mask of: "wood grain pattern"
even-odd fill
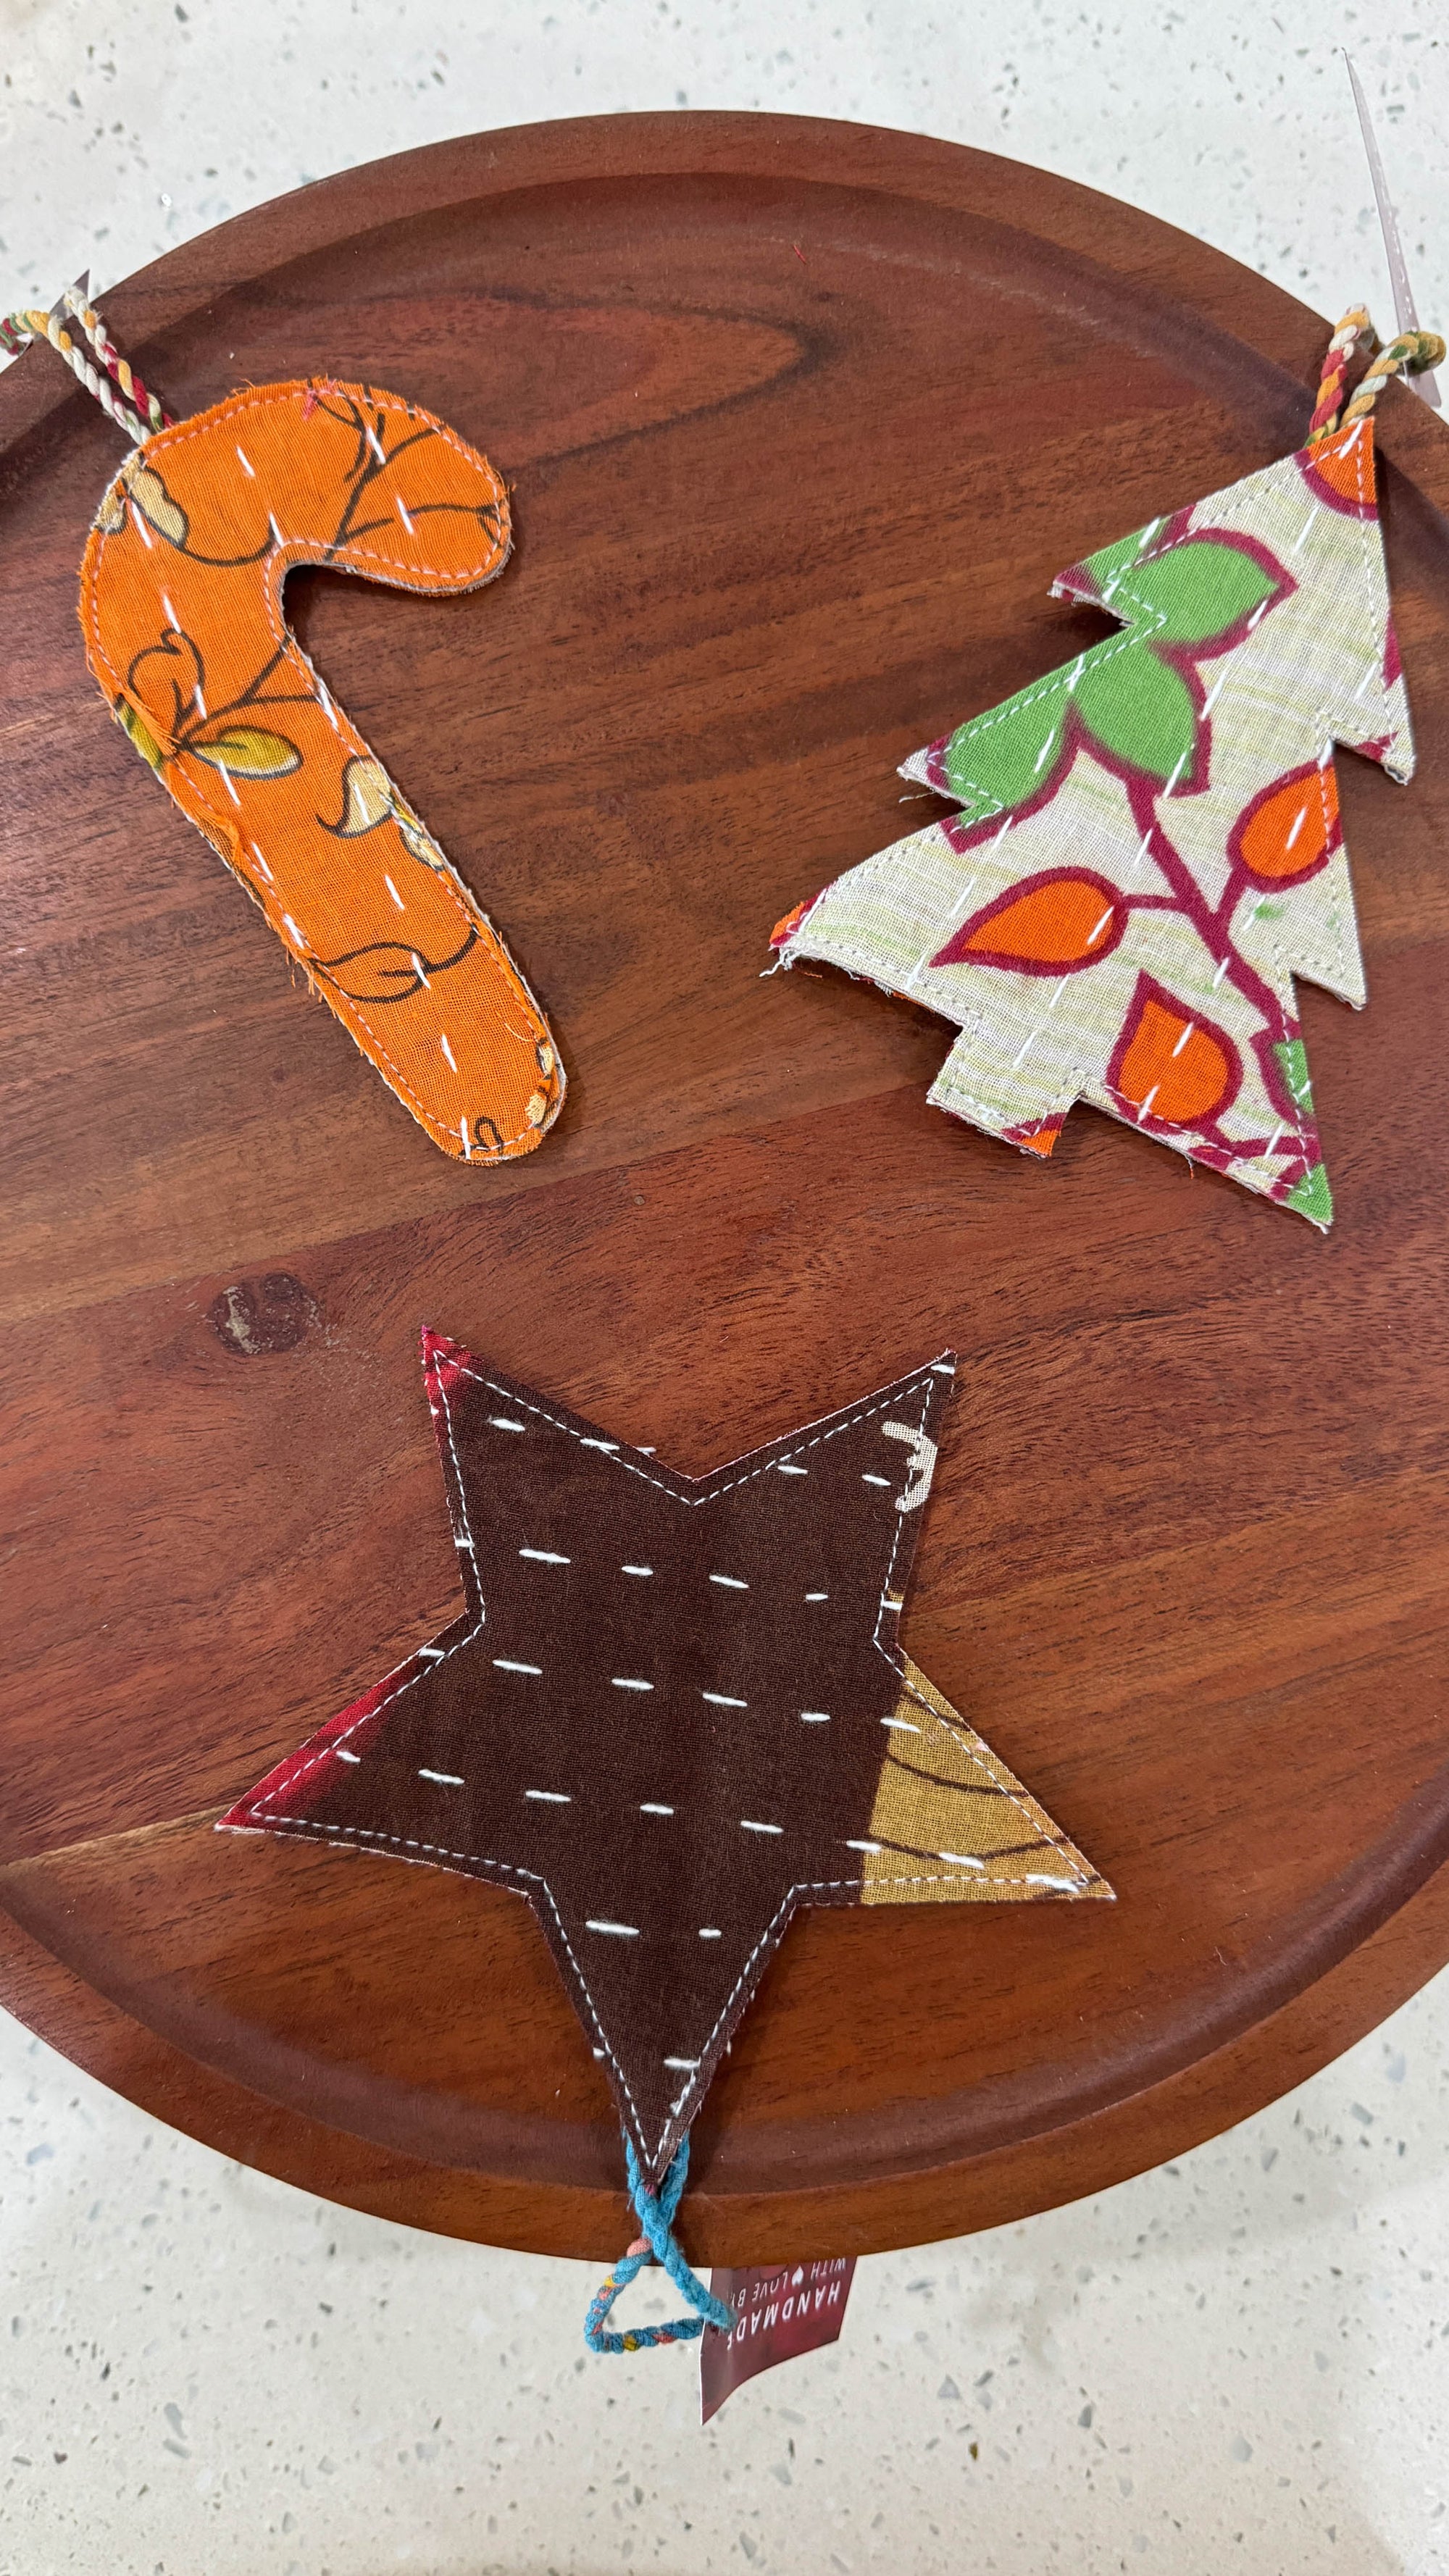
[[[171,255],[107,305],[117,336],[178,410],[311,368],[396,386],[487,450],[513,486],[517,558],[488,592],[445,604],[308,574],[287,595],[302,642],[503,929],[550,1014],[572,1075],[561,1126],[528,1164],[478,1173],[434,1152],[288,971],[274,940],[114,730],[84,671],[75,572],[117,434],[39,349],[0,382],[6,1236],[0,1254],[8,1652],[0,1705],[0,1996],[63,2049],[158,2114],[289,2179],[398,2219],[548,2251],[615,2254],[624,2224],[609,2100],[527,1909],[502,1893],[357,1857],[213,1840],[210,1817],[459,1605],[415,1353],[424,1320],[695,1474],[954,1343],[964,1387],[924,1531],[903,1642],[1119,1889],[1116,1908],[802,1915],[790,1933],[698,2122],[685,2239],[699,2260],[853,2252],[995,2222],[1108,2183],[1246,2114],[1349,2042],[1449,1957],[1442,999],[1449,958],[1449,437],[1407,394],[1380,405],[1386,538],[1421,765],[1407,792],[1347,756],[1338,765],[1372,996],[1363,1016],[1300,988],[1338,1216],[1330,1239],[1080,1109],[1046,1172],[925,1107],[943,1027],[836,977],[759,980],[769,926],[791,903],[904,828],[895,761],[1104,631],[1046,595],[1054,571],[1143,520],[1267,463],[1302,436],[1325,334],[1314,315],[1194,242],[1043,174],[917,138],[768,118],[684,116],[556,125],[441,146],[321,185]]]

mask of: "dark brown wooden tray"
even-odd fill
[[[6,1615],[0,1995],[123,2094],[235,2156],[390,2218],[542,2250],[609,2255],[625,2240],[610,2100],[525,1906],[475,1883],[206,1829],[227,1801],[459,1606],[416,1349],[424,1319],[695,1473],[954,1343],[965,1388],[924,1532],[904,1641],[1118,1887],[1116,1908],[829,1912],[797,1919],[698,2122],[686,2242],[723,2261],[862,2250],[989,2224],[1110,2183],[1250,2112],[1348,2043],[1449,1957],[1444,993],[1449,939],[1449,436],[1398,390],[1380,408],[1389,553],[1422,767],[1410,790],[1339,762],[1372,994],[1364,1015],[1301,995],[1339,1219],[1330,1238],[1080,1109],[1046,1172],[925,1107],[948,1031],[837,977],[759,980],[770,924],[803,893],[908,827],[895,761],[1103,631],[1046,594],[1059,566],[1295,445],[1305,427],[1325,326],[1263,280],[1122,206],[1031,170],[914,137],[774,118],[683,115],[558,124],[435,147],[312,188],[171,255],[107,302],[117,335],[179,410],[300,371],[365,377],[421,399],[485,449],[513,483],[520,543],[505,579],[472,599],[429,603],[317,575],[293,583],[295,622],[329,680],[498,920],[553,1014],[573,1083],[562,1124],[536,1158],[496,1173],[450,1165],[404,1115],[108,720],[81,658],[75,570],[118,435],[39,348],[0,382],[0,745],[3,749]]]

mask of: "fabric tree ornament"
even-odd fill
[[[954,1368],[945,1357],[698,1480],[686,1479],[429,1331],[422,1358],[466,1604],[462,1616],[277,1766],[221,1820],[223,1828],[337,1841],[482,1878],[528,1897],[618,2107],[643,2237],[600,2295],[589,2331],[596,2350],[624,2347],[602,2324],[618,2288],[652,2248],[701,2315],[711,2313],[669,2230],[687,2164],[687,2129],[730,2037],[797,1906],[1064,1901],[1112,1892],[906,1653],[899,1639],[904,1594]]]
[[[957,802],[962,810],[852,868],[778,924],[772,939],[783,965],[823,960],[924,1004],[961,1028],[929,1100],[1041,1159],[1050,1154],[1078,1097],[1326,1228],[1333,1213],[1292,984],[1299,974],[1358,1006],[1366,992],[1332,761],[1337,741],[1407,781],[1414,765],[1408,711],[1391,618],[1375,488],[1372,403],[1390,372],[1437,363],[1443,342],[1410,334],[1379,355],[1340,417],[1349,356],[1372,327],[1356,310],[1334,336],[1308,441],[1301,451],[1111,545],[1058,576],[1053,594],[1106,610],[1126,628],[909,759],[900,774]]]
[[[560,1113],[566,1081],[549,1028],[502,939],[285,626],[281,592],[292,567],[312,563],[440,597],[472,590],[498,576],[512,546],[507,490],[486,459],[431,414],[393,394],[324,379],[251,388],[187,420],[174,421],[121,358],[79,287],[51,314],[20,314],[0,334],[8,348],[43,332],[134,441],[134,452],[104,495],[82,565],[80,614],[91,671],[133,745],[244,886],[303,971],[420,1126],[452,1157],[494,1163],[532,1150]],[[94,357],[84,355],[66,321],[79,327]]]

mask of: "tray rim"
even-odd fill
[[[155,336],[203,316],[221,295],[377,228],[545,185],[715,176],[847,187],[966,211],[1004,185],[1032,181],[1030,237],[1084,261],[1077,242],[1089,227],[1101,276],[1120,275],[1119,239],[1140,288],[1172,251],[1190,250],[1191,291],[1173,279],[1170,304],[1245,347],[1278,378],[1285,406],[1296,413],[1315,385],[1325,319],[1228,255],[1106,194],[1003,156],[884,127],[745,112],[679,111],[558,120],[455,138],[357,166],[260,205],[168,253],[104,296],[109,319],[143,367]],[[1019,2142],[850,2182],[768,2193],[712,2188],[705,2158],[687,2201],[682,2234],[696,2259],[732,2263],[866,2252],[1009,2222],[1117,2183],[1245,2118],[1331,2060],[1449,1961],[1449,1859],[1428,1871],[1362,1942],[1252,2027],[1144,2088]],[[64,2055],[150,2113],[285,2180],[386,2218],[525,2250],[606,2257],[618,2249],[623,2193],[514,2179],[412,2159],[268,2099],[162,2037],[41,1946],[4,1906],[7,1873],[0,1874],[0,2002]],[[1380,408],[1379,451],[1438,513],[1449,515],[1449,429],[1396,385]],[[65,406],[87,399],[44,353],[33,349],[0,380],[0,467]]]

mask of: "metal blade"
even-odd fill
[[[1353,62],[1345,50],[1344,58],[1353,89],[1382,230],[1399,332],[1411,331],[1420,328],[1408,276],[1396,217],[1364,90]],[[1427,403],[1437,410],[1443,407],[1434,372],[1427,371],[1407,379]]]

